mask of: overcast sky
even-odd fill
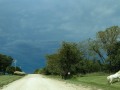
[[[95,37],[97,31],[104,30],[109,27],[115,25],[120,25],[120,0],[67,0],[0,0],[0,53],[10,55],[15,59],[17,59],[19,63],[18,64],[24,68],[26,68],[25,65],[27,64],[31,67],[27,67],[26,71],[33,71],[32,67],[34,67],[34,69],[39,67],[44,66],[45,62],[43,59],[45,54],[53,52],[59,47],[60,42],[65,41],[73,41],[77,42],[85,40],[89,38],[91,38]]]

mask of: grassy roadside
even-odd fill
[[[120,82],[112,83],[114,84],[110,85],[107,83],[107,79],[105,78],[109,75],[102,73],[104,74],[100,73],[91,73],[93,74],[88,74],[81,77],[79,76],[80,77],[76,76],[71,79],[67,80],[66,81],[66,82],[71,83],[78,85],[80,84],[84,86],[94,88],[98,88],[104,90],[120,90]],[[57,79],[61,80],[61,77],[59,76],[48,76],[48,77]],[[97,89],[92,89],[95,90]]]
[[[0,78],[0,88],[4,87],[3,86],[8,84],[14,81],[23,77],[24,76],[11,75],[1,75]]]

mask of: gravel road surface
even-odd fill
[[[67,83],[65,81],[61,81],[53,79],[48,78],[44,76],[37,74],[30,74],[28,75],[23,78],[13,82],[3,87],[4,88],[0,90],[92,90],[91,88],[82,86],[83,85],[77,86],[73,84]]]

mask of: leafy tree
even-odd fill
[[[62,46],[59,50],[60,65],[62,75],[65,80],[68,76],[68,72],[72,73],[70,75],[74,74],[75,72],[76,74],[76,64],[80,62],[79,61],[81,58],[82,53],[80,52],[77,46],[77,44],[73,43],[64,42],[63,41]]]
[[[102,52],[103,50],[102,50],[102,47],[100,46],[101,45],[100,42],[98,40],[92,40],[92,39],[89,39],[89,43],[88,44],[89,45],[89,49],[90,51],[96,52],[94,53],[95,56],[99,56],[102,62],[102,63],[105,63],[105,57],[104,57],[104,53]],[[95,53],[97,53],[95,54]],[[97,55],[96,55],[97,54]]]
[[[105,50],[103,51],[106,52],[106,55],[108,59],[107,60],[107,64],[105,65],[108,65],[107,68],[109,65],[110,71],[113,71],[112,68],[113,65],[112,65],[115,60],[114,58],[113,60],[112,54],[113,56],[114,47],[113,49],[114,45],[118,42],[119,39],[120,41],[119,37],[120,39],[120,28],[117,26],[113,26],[109,28],[108,27],[105,31],[101,31],[97,33],[97,40],[99,41],[101,49]]]
[[[120,69],[120,42],[118,42],[114,44],[112,48],[111,53],[108,58],[106,62],[108,63],[107,66],[108,64],[108,69],[113,72],[119,71]],[[109,65],[109,63],[110,63],[110,64]]]
[[[44,68],[36,69],[34,72],[34,74],[41,74],[50,75],[51,74],[47,69],[45,66]]]
[[[97,72],[101,71],[101,62],[98,60],[84,60],[86,59],[82,60],[77,64],[77,72],[81,74],[92,73],[93,72]]]
[[[97,33],[97,38],[101,44],[101,46],[106,52],[108,57],[111,53],[111,51],[114,44],[118,41],[120,34],[120,28],[117,26],[113,26],[109,28],[108,27],[105,31],[101,31]]]
[[[81,51],[83,55],[82,56],[83,58],[89,60],[94,57],[94,55],[92,51],[90,50],[89,49],[89,45],[88,41],[85,41],[78,43],[78,47],[80,51]]]
[[[39,73],[47,75],[50,75],[51,74],[48,69],[49,68],[46,67],[42,68],[39,72]]]
[[[39,69],[36,69],[34,72],[34,74],[39,74]]]
[[[50,73],[53,74],[60,74],[60,64],[59,55],[57,54],[50,54],[52,55],[48,55],[46,56],[47,60],[47,67]]]
[[[9,74],[14,74],[15,71],[22,71],[20,67],[9,66],[6,68],[6,72]]]
[[[6,69],[9,65],[10,66],[11,66],[13,59],[12,57],[6,55],[0,54],[0,71],[4,73],[5,75]]]

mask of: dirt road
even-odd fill
[[[35,74],[30,74],[21,79],[13,82],[13,83],[8,84],[10,85],[4,86],[2,90],[91,90],[91,89],[87,87],[87,88],[82,86],[78,86],[68,83],[67,83],[63,81],[56,80],[47,78],[41,75]]]

